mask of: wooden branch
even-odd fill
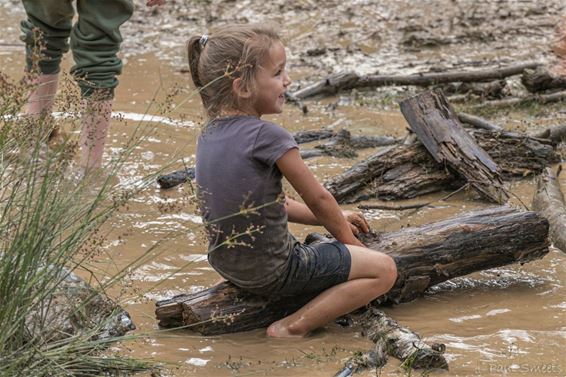
[[[412,130],[437,162],[447,165],[467,181],[481,194],[487,199],[496,203],[502,204],[508,200],[508,195],[504,189],[496,163],[491,158],[473,139],[461,126],[454,111],[440,89],[432,91],[428,91],[400,102],[401,110]]]
[[[532,68],[536,68],[540,64],[535,62],[529,62],[505,67],[486,68],[478,70],[465,71],[421,73],[409,75],[376,75],[360,76],[353,72],[339,73],[328,77],[323,80],[305,87],[291,94],[292,96],[299,99],[303,99],[319,95],[331,95],[343,90],[358,88],[373,88],[385,86],[426,86],[454,82],[482,82],[502,79],[514,75],[521,74],[525,69]]]
[[[543,66],[540,66],[534,69],[527,69],[522,73],[521,81],[528,91],[532,93],[535,93],[547,90],[556,89],[566,89],[566,76],[558,76],[553,74]]]
[[[460,122],[470,125],[477,128],[489,130],[498,132],[504,130],[499,126],[495,125],[480,117],[465,113],[459,112],[457,115]]]
[[[559,102],[566,101],[566,91],[561,91],[556,93],[548,94],[540,94],[534,95],[518,98],[510,98],[506,99],[489,101],[485,101],[480,104],[473,106],[476,107],[486,107],[509,106],[513,106],[535,102],[541,104],[546,104]]]
[[[550,224],[550,238],[555,246],[566,254],[566,205],[562,191],[561,191],[559,182],[557,178],[561,171],[560,167],[556,175],[551,168],[547,168],[537,179],[537,190],[533,199],[533,209],[539,212],[543,216],[547,218]]]
[[[406,327],[402,326],[379,309],[372,307],[366,312],[362,321],[363,326],[366,337],[376,343],[385,342],[385,349],[388,354],[402,361],[407,368],[420,369],[448,369],[448,364],[442,353],[445,348],[444,344],[433,344],[432,346],[422,341],[420,336]]]
[[[372,198],[387,199],[407,199],[428,193],[460,187],[464,183],[459,178],[447,171],[443,165],[436,163],[421,144],[390,147],[371,156],[325,182],[325,186],[340,203],[351,203]],[[474,130],[470,132],[480,147],[488,152],[499,167],[504,178],[521,177],[540,172],[547,166],[560,160],[552,142],[541,139],[534,139],[528,136],[509,132],[494,132],[483,130]]]
[[[410,301],[423,294],[429,287],[455,277],[486,269],[498,267],[512,263],[523,263],[540,258],[548,252],[548,221],[534,212],[519,212],[508,207],[497,207],[463,215],[458,217],[415,228],[407,228],[394,232],[377,235],[366,235],[362,240],[368,247],[390,254],[396,261],[398,273],[397,283],[389,292],[374,301],[376,305],[386,302],[398,303]],[[245,331],[267,326],[273,322],[297,310],[313,297],[308,295],[284,298],[274,297],[269,300],[246,292],[229,283],[223,283],[193,294],[181,295],[157,302],[156,315],[161,327],[185,325],[205,335]]]

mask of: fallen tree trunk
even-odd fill
[[[523,73],[521,78],[521,82],[529,92],[534,93],[553,89],[566,88],[566,76],[558,76],[553,74],[543,66],[540,66],[534,69],[526,69]]]
[[[324,94],[331,95],[343,90],[358,88],[363,88],[389,86],[425,86],[441,84],[453,82],[483,82],[503,79],[510,76],[521,74],[525,69],[536,68],[540,63],[529,62],[506,67],[486,68],[478,70],[466,71],[421,73],[408,75],[374,75],[360,76],[353,72],[339,73],[328,77],[323,80],[296,91],[291,94],[294,98],[303,99]]]
[[[450,172],[441,164],[436,163],[421,144],[412,144],[386,148],[380,151],[325,182],[325,186],[340,203],[351,203],[376,197],[383,200],[413,198],[420,195],[460,187],[465,183]],[[534,139],[528,136],[509,132],[493,132],[485,130],[471,130],[470,134],[482,148],[492,157],[499,167],[503,178],[520,177],[538,173],[551,164],[560,160],[552,142],[540,139]]]
[[[533,200],[533,209],[549,220],[550,226],[550,238],[555,247],[566,253],[566,204],[560,186],[558,179],[561,170],[560,167],[556,175],[551,168],[547,168],[537,179],[537,188]]]
[[[434,90],[425,92],[402,101],[400,105],[401,111],[415,134],[437,162],[446,165],[462,177],[483,196],[490,201],[500,204],[507,202],[508,195],[503,186],[499,173],[497,165],[491,158],[474,140],[463,128],[459,122],[456,114],[446,99],[441,90]]]
[[[473,272],[514,263],[523,263],[540,258],[548,252],[548,221],[534,212],[519,212],[508,207],[496,207],[427,225],[378,235],[367,235],[362,241],[370,248],[384,252],[393,257],[397,263],[398,278],[393,288],[385,295],[375,300],[374,305],[389,302],[397,303],[410,301],[423,294],[429,287],[455,277],[462,276]],[[167,300],[157,301],[156,316],[161,327],[186,326],[205,335],[209,335],[245,331],[263,327],[295,311],[313,297],[305,296],[268,299],[250,294],[227,282],[193,294],[179,295]]]

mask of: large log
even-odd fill
[[[525,69],[536,68],[540,64],[535,62],[528,62],[506,67],[497,67],[468,71],[440,72],[420,73],[408,75],[374,75],[360,76],[353,72],[339,73],[328,77],[316,83],[307,86],[291,94],[292,98],[303,99],[318,95],[331,95],[343,90],[358,88],[362,88],[390,86],[425,86],[449,83],[454,82],[483,82],[503,79],[510,76],[521,74]]]
[[[382,251],[392,256],[397,263],[398,279],[390,292],[374,301],[375,305],[389,302],[398,303],[412,300],[424,293],[429,287],[455,277],[462,276],[473,272],[514,263],[523,263],[540,258],[548,252],[548,221],[534,212],[520,212],[508,207],[495,207],[431,224],[378,235],[368,235],[362,241],[372,249]],[[161,327],[186,326],[205,335],[219,334],[250,330],[263,327],[295,311],[313,297],[305,296],[283,298],[275,297],[268,299],[250,294],[229,283],[223,283],[193,294],[179,295],[167,300],[157,301],[156,316]]]
[[[460,123],[456,114],[446,99],[441,90],[437,90],[424,92],[416,96],[403,100],[400,104],[401,111],[405,117],[410,127],[435,160],[439,163],[445,164],[463,178],[483,196],[490,201],[501,204],[507,202],[508,194],[504,189],[499,173],[497,165],[491,158],[474,140],[464,129]]]
[[[463,183],[458,177],[446,170],[442,164],[436,163],[421,144],[411,144],[387,148],[374,154],[340,174],[325,182],[325,186],[340,203],[351,203],[372,198],[387,199],[406,199],[433,192],[460,187]],[[469,132],[480,147],[490,155],[499,167],[503,178],[520,177],[539,173],[547,166],[560,160],[552,141],[532,138],[526,135],[509,132],[494,132],[483,130],[473,130]]]
[[[522,84],[524,85],[529,92],[534,93],[554,89],[566,89],[566,76],[561,76],[555,75],[543,66],[540,66],[534,69],[526,69],[523,73],[521,79]]]
[[[554,174],[551,168],[547,168],[537,179],[537,188],[533,200],[533,209],[541,213],[541,215],[548,219],[550,226],[550,238],[555,246],[566,254],[566,204],[560,186],[558,179],[561,169],[558,170],[558,174]]]

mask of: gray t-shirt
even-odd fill
[[[297,241],[288,231],[286,211],[284,207],[284,194],[282,188],[282,175],[276,164],[277,160],[290,149],[298,147],[292,135],[280,126],[251,116],[234,116],[216,120],[209,124],[199,138],[196,157],[196,181],[203,216],[208,225],[209,248],[208,259],[211,265],[224,277],[238,285],[251,288],[264,286],[277,280],[287,265],[291,251]],[[238,214],[241,209],[258,208],[245,214]],[[226,240],[236,236],[232,242]]]

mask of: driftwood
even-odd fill
[[[365,336],[376,345],[373,349],[362,354],[356,354],[346,362],[344,366],[334,377],[348,377],[369,368],[382,368],[387,362],[387,355],[395,357],[402,361],[405,368],[422,369],[448,369],[448,363],[444,357],[445,345],[436,343],[429,345],[421,340],[420,336],[408,328],[402,326],[382,311],[374,307],[370,307],[364,314],[361,319]]]
[[[357,157],[356,149],[372,148],[397,144],[401,141],[396,138],[388,136],[351,136],[350,132],[344,129],[342,129],[331,138],[329,142],[316,146],[314,150],[311,149],[301,150],[300,153],[303,159],[324,155],[342,158],[353,158]]]
[[[445,169],[443,165],[435,162],[425,148],[420,144],[411,144],[385,148],[325,182],[325,186],[340,203],[352,203],[374,197],[385,200],[413,198],[424,194],[461,187],[464,183],[461,179]],[[560,160],[552,142],[544,139],[534,139],[525,135],[509,132],[493,132],[485,130],[471,130],[470,133],[480,147],[489,153],[499,167],[503,178],[521,177],[541,172],[545,167]]]
[[[400,102],[401,111],[408,122],[412,130],[438,163],[446,164],[450,168],[455,171],[468,182],[483,196],[490,201],[501,204],[507,201],[508,195],[504,189],[496,163],[491,158],[473,139],[463,128],[459,122],[456,114],[446,99],[441,90],[434,90],[425,92]]]
[[[547,139],[555,143],[559,143],[566,140],[566,125],[559,125],[553,126],[548,128],[544,130],[533,134],[532,136],[536,138]]]
[[[513,106],[531,103],[533,102],[541,104],[545,104],[566,101],[566,91],[561,91],[556,93],[548,94],[538,94],[524,97],[512,98],[498,100],[484,101],[480,104],[473,106],[476,107],[486,107],[509,106]]]
[[[503,97],[506,84],[506,80],[497,80],[489,82],[474,82],[452,83],[441,87],[447,96],[460,95],[467,95],[465,96],[473,95],[485,99],[498,99]]]
[[[548,221],[534,212],[520,212],[508,207],[496,207],[419,227],[402,229],[396,232],[366,235],[362,240],[368,247],[385,252],[393,257],[397,263],[398,279],[390,292],[373,301],[376,305],[388,302],[399,303],[413,300],[424,293],[429,287],[450,279],[477,271],[515,263],[523,263],[540,258],[548,252]],[[156,314],[160,327],[186,326],[205,335],[209,335],[245,331],[263,327],[295,311],[313,297],[306,296],[268,299],[250,294],[226,282],[193,294],[185,294],[157,302]]]
[[[343,90],[358,88],[363,88],[389,86],[426,86],[456,82],[483,82],[503,79],[510,76],[520,74],[526,69],[535,68],[540,64],[533,62],[529,62],[506,67],[486,68],[478,70],[465,71],[420,73],[408,75],[374,75],[360,76],[353,72],[339,73],[328,77],[323,80],[298,90],[291,94],[294,98],[303,99],[323,94],[327,95],[331,95]]]
[[[566,76],[558,76],[553,74],[544,67],[540,66],[535,69],[527,69],[522,73],[521,81],[528,91],[532,93],[535,93],[547,90],[556,89],[566,89]]]
[[[459,112],[457,115],[460,122],[470,125],[476,128],[484,129],[492,131],[504,131],[500,126],[495,125],[480,117],[465,113]]]
[[[566,204],[558,180],[561,169],[559,168],[558,173],[555,175],[551,168],[547,168],[537,179],[537,189],[533,201],[533,209],[539,212],[543,216],[547,218],[550,224],[550,237],[555,247],[566,253]]]
[[[402,326],[383,312],[373,307],[366,312],[362,321],[365,335],[380,348],[384,348],[386,353],[406,363],[406,366],[416,369],[432,369],[437,368],[444,369],[448,369],[448,363],[442,354],[445,348],[444,344],[437,344],[429,345],[421,340],[420,336],[409,329]]]

